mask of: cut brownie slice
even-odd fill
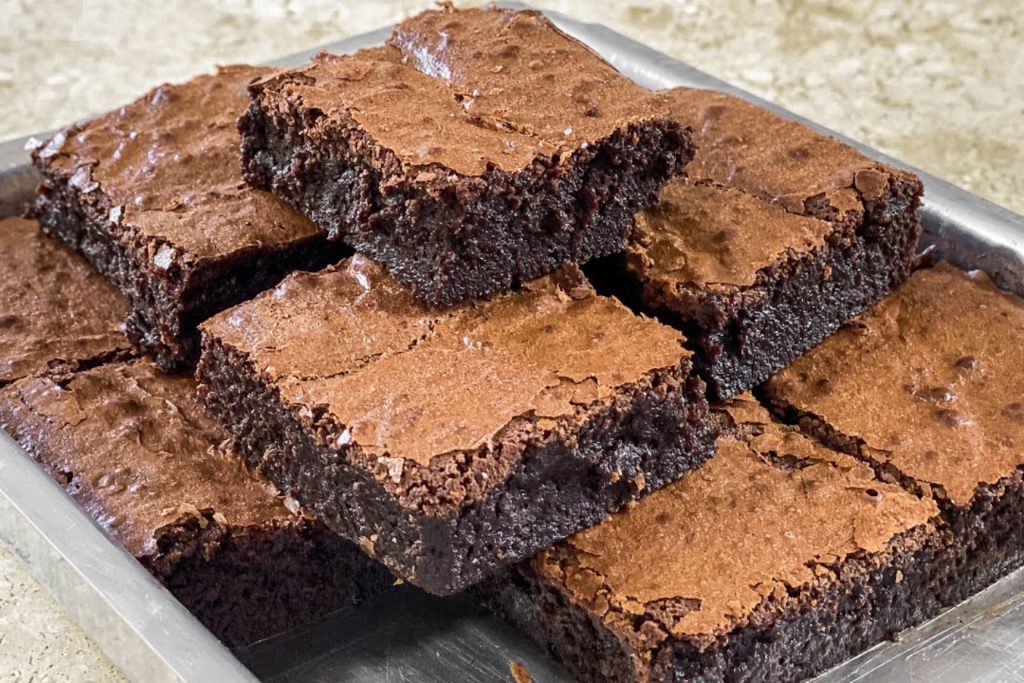
[[[276,283],[284,274],[298,268],[318,268],[342,257],[338,245],[329,245],[315,225],[269,194],[249,188],[241,179],[235,118],[247,107],[246,85],[270,70],[239,66],[221,69],[217,75],[200,77],[182,85],[163,85],[123,108],[61,132],[33,152],[33,162],[45,177],[34,209],[45,230],[81,251],[93,265],[127,295],[132,307],[127,329],[132,341],[168,370],[194,362],[198,349],[197,322]]]
[[[251,475],[231,448],[223,430],[204,413],[195,396],[195,381],[161,374],[151,363],[109,364],[63,378],[29,377],[0,391],[0,425],[27,449],[105,529],[145,566],[216,635],[232,647],[253,642],[343,607],[352,606],[393,583],[390,573],[355,546],[286,507],[298,505],[278,497],[268,483]]]
[[[38,372],[72,370],[130,355],[130,346],[121,328],[129,306],[120,293],[90,268],[86,261],[62,244],[43,235],[35,222],[17,218],[0,219],[0,386]]]
[[[703,383],[690,376],[689,356],[677,331],[629,311],[614,299],[597,296],[574,267],[526,285],[523,291],[447,309],[429,309],[374,262],[359,255],[319,274],[296,273],[275,289],[203,323],[203,349],[198,372],[208,406],[234,433],[247,460],[342,534],[358,540],[398,575],[434,593],[449,594],[598,520],[609,511],[671,481],[712,454],[715,427],[708,420]]]
[[[773,423],[765,410],[746,396],[728,406],[737,427],[719,439],[719,452],[705,465],[643,500],[481,586],[480,593],[490,607],[510,618],[553,651],[581,681],[796,681],[813,675],[935,613],[939,607],[930,592],[931,570],[943,566],[948,537],[934,524],[935,504],[877,479],[869,466],[849,456],[822,447],[792,428]]]
[[[642,289],[642,302],[682,327],[698,352],[695,361],[716,398],[724,399],[757,385],[904,281],[910,272],[920,231],[918,212],[922,187],[917,177],[865,158],[849,146],[739,99],[708,91],[681,89],[665,94],[678,121],[692,127],[698,150],[685,179],[675,179],[662,189],[659,205],[638,215],[634,241],[627,257],[628,269]]]
[[[652,203],[665,180],[679,172],[692,153],[688,132],[667,117],[653,94],[627,79],[585,46],[562,33],[539,13],[498,9],[455,10],[449,7],[415,16],[398,25],[386,45],[346,56],[320,55],[310,65],[269,77],[251,86],[252,105],[240,121],[244,177],[255,186],[272,189],[336,237],[380,262],[424,300],[437,306],[487,296],[548,273],[564,262],[581,262],[625,249],[634,212]]]
[[[965,579],[949,587],[948,603],[958,601],[1024,562],[1024,394],[1024,358],[1019,347],[1024,334],[1024,300],[997,290],[983,274],[967,274],[947,264],[917,271],[902,287],[771,380],[765,388],[770,401],[782,413],[825,442],[869,461],[884,477],[901,482],[912,491],[937,500],[950,527],[966,550],[949,561],[964,564]]]

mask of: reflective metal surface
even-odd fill
[[[12,547],[129,678],[140,681],[186,680],[228,682],[253,680],[239,659],[262,679],[276,681],[510,681],[509,661],[524,663],[537,681],[567,681],[566,675],[522,635],[474,607],[469,598],[436,599],[409,588],[399,588],[356,611],[333,616],[232,655],[211,637],[147,572],[103,533],[17,446],[0,433],[0,538]],[[1019,572],[950,612],[905,634],[899,642],[884,644],[821,677],[826,682],[877,681],[1024,681],[1024,572]],[[960,265],[988,269],[1003,286],[1024,293],[1024,218],[914,168],[926,182],[926,243]],[[633,79],[654,88],[688,85],[729,91],[796,119],[804,120],[607,29],[551,14],[561,28],[585,41]],[[27,167],[23,139],[0,145],[0,216],[18,213],[34,187],[35,176]],[[387,29],[326,46],[332,52],[345,52],[382,42]],[[278,61],[279,66],[301,63],[316,49]],[[847,139],[866,153],[898,166],[907,166]]]

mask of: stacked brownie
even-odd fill
[[[455,11],[450,8],[421,14],[398,24],[385,46],[343,56],[320,54],[309,66],[269,76],[251,86],[252,104],[240,121],[244,175],[253,186],[271,189],[340,240],[384,265],[395,277],[430,304],[448,305],[505,291],[569,262],[579,263],[625,249],[634,212],[651,204],[663,183],[678,172],[693,153],[688,133],[655,95],[630,81],[585,46],[559,31],[541,13],[494,9]]]
[[[866,158],[847,145],[732,96],[703,90],[677,89],[664,96],[675,118],[693,128],[697,152],[684,177],[671,181],[662,191],[658,205],[638,215],[625,271],[613,273],[618,282],[627,281],[642,309],[657,313],[682,328],[694,343],[695,361],[716,399],[722,400],[756,386],[904,281],[910,272],[921,228],[918,214],[922,185],[915,176]]]
[[[224,639],[238,644],[377,593],[395,576],[442,596],[475,585],[484,602],[530,631],[583,680],[791,680],[813,675],[957,601],[1024,561],[1021,502],[1024,367],[1003,341],[1024,333],[1024,305],[946,264],[915,272],[922,184],[915,176],[863,157],[849,146],[730,96],[702,90],[645,91],[535,12],[441,8],[399,23],[385,45],[283,71],[239,66],[158,90],[111,114],[60,133],[32,154],[44,178],[35,209],[45,231],[79,250],[128,300],[26,221],[4,221],[0,243],[32,256],[0,282],[0,422],[119,540]],[[117,332],[123,316],[130,339],[157,364],[135,358]],[[192,368],[198,381],[160,371]]]
[[[254,642],[332,611],[355,605],[392,584],[394,578],[353,544],[341,539],[276,492],[269,483],[245,470],[226,432],[201,409],[192,377],[164,375],[149,361],[135,360],[120,326],[130,307],[122,296],[80,256],[42,233],[34,222],[14,218],[0,222],[0,427],[17,441],[116,539],[223,641],[233,646]]]
[[[653,320],[635,315],[614,299],[597,295],[574,267],[531,282],[517,292],[445,309],[427,307],[372,259],[357,255],[319,274],[294,273],[273,289],[204,323],[202,358],[198,370],[206,404],[232,431],[246,460],[342,534],[357,541],[401,577],[434,593],[449,594],[598,520],[610,511],[670,482],[711,455],[715,429],[708,417],[703,384],[693,376],[681,334]]]
[[[937,505],[877,478],[867,464],[815,443],[791,427],[780,426],[748,395],[724,406],[731,425],[719,441],[717,454],[705,466],[620,513],[542,553],[483,587],[484,601],[544,642],[582,681],[796,680],[811,676],[931,615],[937,607],[929,583],[950,539],[933,523]]]
[[[946,561],[960,565],[960,580],[945,587],[948,604],[964,598],[1024,562],[1024,422],[1024,359],[1016,342],[1024,336],[1024,299],[996,289],[985,274],[963,272],[945,263],[935,267],[917,271],[903,287],[772,379],[764,389],[770,405],[823,443],[861,458],[889,481],[898,482],[921,497],[935,500],[959,547]]]

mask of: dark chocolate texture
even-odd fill
[[[418,15],[398,24],[386,45],[343,56],[319,55],[310,65],[264,78],[251,87],[252,105],[240,121],[244,177],[255,186],[274,190],[338,239],[380,262],[422,299],[437,306],[501,293],[569,262],[579,263],[625,249],[634,213],[654,201],[661,184],[679,172],[692,153],[688,132],[665,115],[661,100],[623,76],[584,45],[560,32],[540,13],[495,8],[464,10],[447,8]]]
[[[281,498],[270,484],[250,473],[232,448],[225,432],[203,412],[196,398],[194,379],[161,374],[149,361],[109,364],[63,377],[27,377],[0,391],[0,425],[52,474],[79,503],[217,636],[233,647],[252,642],[360,602],[392,584],[391,574],[356,547],[301,514],[297,502]]]
[[[669,482],[711,455],[714,429],[708,418],[703,384],[691,376],[681,334],[648,318],[634,315],[614,299],[597,296],[574,267],[530,283],[520,292],[446,309],[429,309],[372,260],[357,256],[319,274],[295,273],[273,290],[205,322],[199,375],[208,406],[234,433],[247,460],[342,534],[357,540],[401,576],[435,593],[451,593],[600,519],[607,512]]]
[[[268,69],[235,65],[179,85],[162,85],[130,104],[91,121],[63,130],[33,152],[33,162],[45,177],[34,210],[45,230],[82,252],[90,262],[125,294],[132,305],[127,330],[133,342],[168,370],[193,364],[198,350],[197,322],[276,283],[284,274],[298,268],[317,269],[342,257],[341,247],[328,243],[316,226],[270,194],[251,188],[241,181],[236,118],[247,106],[246,88],[249,81],[272,72]]]

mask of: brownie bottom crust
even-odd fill
[[[693,154],[688,131],[669,123],[631,125],[576,153],[568,160],[536,161],[532,167],[516,173],[493,171],[482,177],[465,177],[430,185],[390,181],[352,148],[376,148],[373,140],[355,131],[359,144],[339,136],[319,136],[315,144],[297,128],[298,112],[270,114],[255,103],[239,121],[243,153],[243,176],[253,186],[273,191],[339,240],[379,262],[422,300],[439,307],[487,297],[547,274],[566,262],[580,263],[624,250],[631,232],[634,213],[654,203],[661,185],[679,172]]]
[[[551,434],[541,440],[519,440],[509,435],[497,449],[517,454],[511,474],[482,497],[451,509],[451,514],[428,513],[390,493],[365,468],[338,458],[338,454],[317,443],[310,429],[284,405],[276,390],[266,386],[252,362],[230,347],[206,336],[198,373],[205,405],[234,433],[239,450],[248,463],[311,510],[336,532],[356,542],[398,575],[434,594],[449,595],[602,519],[607,513],[675,480],[713,455],[717,425],[708,413],[703,383],[676,370],[589,413],[581,429],[570,440]],[[439,489],[449,477],[475,477],[471,459],[457,466],[465,471],[437,473]]]
[[[317,270],[337,261],[350,252],[346,247],[315,237],[273,248],[257,248],[235,252],[231,256],[196,267],[189,273],[179,272],[177,264],[163,271],[153,264],[152,244],[142,239],[133,239],[126,230],[120,239],[111,232],[120,229],[109,221],[109,209],[80,203],[77,195],[59,180],[45,179],[32,211],[45,232],[77,250],[127,297],[131,306],[125,331],[129,339],[138,350],[153,358],[164,371],[177,371],[196,365],[199,349],[198,324],[215,313],[241,302],[274,285],[293,270]]]
[[[223,528],[212,512],[203,511],[200,517],[193,517],[161,536],[158,558],[140,558],[142,562],[200,622],[230,648],[245,646],[281,633],[338,610],[355,607],[391,586],[395,579],[385,568],[316,522],[298,522],[233,531]]]
[[[947,560],[951,543],[949,535],[927,524],[892,539],[887,552],[873,556],[862,554],[828,568],[828,577],[811,585],[791,588],[787,607],[780,610],[769,595],[744,624],[703,650],[669,639],[653,656],[649,678],[642,678],[634,665],[632,649],[594,619],[591,613],[572,602],[557,587],[539,577],[525,563],[483,583],[473,591],[486,607],[525,631],[570,669],[578,681],[593,682],[637,683],[651,681],[797,681],[812,677],[940,612],[944,607],[933,586],[952,582],[956,577]]]

